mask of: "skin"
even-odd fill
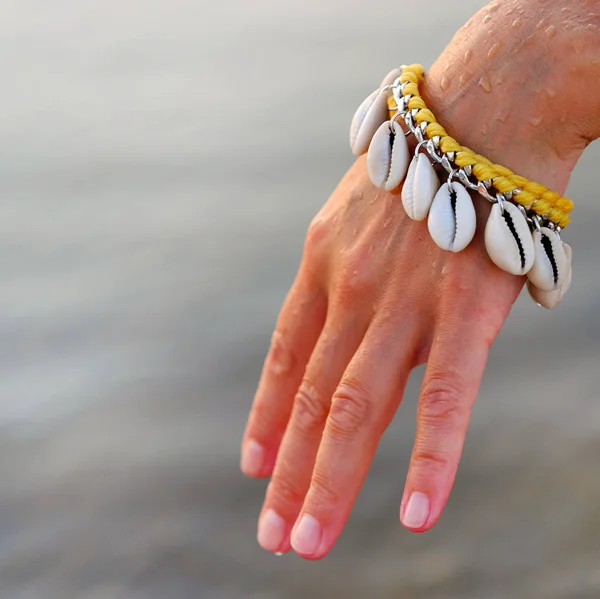
[[[306,559],[321,559],[331,550],[347,519],[367,473],[379,441],[399,406],[410,371],[419,364],[427,364],[418,402],[417,431],[400,511],[401,522],[412,532],[426,532],[437,522],[448,498],[456,475],[472,407],[477,395],[489,351],[525,281],[500,270],[490,262],[483,244],[483,224],[490,205],[477,198],[478,232],[470,247],[458,254],[442,251],[431,240],[425,225],[408,220],[397,194],[376,190],[369,181],[364,156],[355,163],[309,227],[299,272],[279,315],[242,444],[242,470],[249,477],[271,477],[259,522],[258,543],[272,553],[293,550]],[[572,170],[584,149],[600,132],[600,2],[588,0],[557,2],[523,1],[494,2],[478,13],[461,29],[429,71],[421,87],[423,97],[448,132],[473,149],[527,177],[564,194]]]

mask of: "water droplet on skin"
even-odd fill
[[[494,86],[498,86],[502,84],[504,82],[504,78],[503,75],[498,75],[494,80]]]
[[[513,21],[512,26],[516,28],[521,26],[522,22],[520,18],[517,18]]]
[[[498,42],[491,47],[488,53],[488,58],[491,59],[499,50],[501,46],[502,45]]]
[[[489,14],[484,17],[483,22],[485,24],[489,23],[493,17]]]
[[[546,28],[548,24],[548,22],[546,18],[542,18],[538,23],[536,27],[538,30]]]
[[[467,64],[470,62],[473,56],[473,51],[470,49],[466,51],[464,57],[464,63]]]
[[[535,115],[531,117],[530,122],[533,126],[539,126],[541,123],[543,119],[543,115]]]
[[[499,6],[499,4],[495,3],[489,5],[488,9],[490,13],[495,12],[498,10]]]
[[[592,31],[596,31],[598,30],[598,26],[592,23],[591,23],[587,25],[587,29]]]
[[[498,114],[494,119],[498,121],[502,123],[508,122],[507,121],[510,115],[510,111],[511,110],[507,109],[506,110]]]
[[[459,87],[462,87],[467,84],[471,77],[471,75],[466,73],[462,73],[459,80]]]
[[[488,74],[484,74],[479,80],[479,84],[487,94],[488,93],[490,92],[492,87],[491,84],[490,79]]]
[[[556,27],[552,25],[545,30],[545,32],[547,36],[552,38],[553,37],[556,35]]]
[[[450,85],[451,82],[449,77],[448,76],[444,74],[441,79],[440,86],[443,91],[447,91],[449,89]]]

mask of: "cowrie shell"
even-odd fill
[[[535,259],[532,267],[527,276],[534,286],[543,291],[550,291],[555,290],[561,287],[564,281],[568,264],[568,260],[562,243],[558,235],[550,229],[542,226],[540,229],[533,232],[533,237],[535,252]]]
[[[383,123],[376,132],[370,144],[367,156],[367,168],[371,180],[376,187],[390,191],[398,187],[406,176],[409,160],[409,151],[407,142],[402,129],[395,120]]]
[[[485,228],[485,243],[488,254],[493,262],[500,268],[514,275],[526,275],[533,265],[535,254],[533,239],[528,226],[526,219],[517,206],[509,202],[503,202],[503,208],[497,203],[493,206]]]
[[[420,153],[413,158],[407,172],[401,196],[403,205],[408,216],[412,219],[418,221],[424,220],[427,216],[431,205],[440,185],[437,175],[428,157],[424,153]]]
[[[355,156],[359,156],[367,152],[370,143],[376,131],[389,117],[388,98],[389,90],[382,90],[378,89],[369,95],[359,107],[354,116],[351,124],[350,133],[350,146],[352,151]]]
[[[563,298],[569,289],[572,281],[572,252],[571,247],[567,244],[563,243],[563,248],[566,258],[566,266],[564,270],[564,280],[562,284],[559,288],[549,291],[542,290],[537,287],[528,279],[527,286],[528,291],[533,300],[541,306],[548,309],[553,309]]]
[[[428,218],[428,226],[430,234],[437,245],[443,249],[454,252],[458,252],[466,248],[473,238],[476,230],[476,216],[474,207],[469,193],[463,185],[457,182],[453,182],[450,184],[446,183],[442,185],[433,200]]]

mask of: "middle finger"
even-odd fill
[[[359,350],[350,363],[334,396],[324,435],[319,450],[309,491],[292,535],[293,549],[303,557],[310,559],[320,559],[330,550],[341,531],[362,485],[380,439],[401,400],[408,375],[415,359],[420,328],[411,318],[395,324],[382,317],[373,322]]]

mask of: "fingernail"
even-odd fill
[[[274,510],[270,509],[261,516],[259,523],[257,539],[260,546],[267,551],[276,552],[280,550],[285,539],[286,529],[286,523]]]
[[[424,526],[429,516],[430,508],[430,502],[428,496],[419,492],[413,492],[406,505],[402,522],[407,528],[414,529],[418,529]]]
[[[253,440],[250,440],[245,443],[242,453],[241,466],[243,473],[249,476],[256,476],[260,474],[263,467],[265,455],[265,450],[260,444]]]
[[[317,550],[320,544],[322,535],[322,530],[320,525],[315,518],[309,515],[303,514],[292,532],[291,541],[292,548],[298,553],[302,555],[313,555]]]

